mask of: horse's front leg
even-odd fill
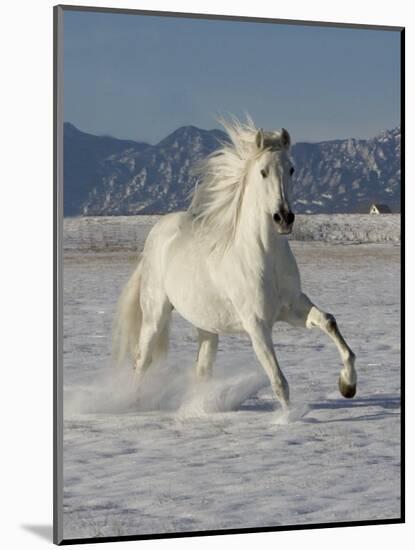
[[[354,366],[355,362],[355,355],[346,342],[339,330],[336,320],[333,315],[323,312],[314,305],[309,312],[306,324],[307,328],[318,327],[330,337],[336,345],[340,354],[344,365],[340,373],[339,380],[339,389],[344,398],[352,398],[356,395],[357,377],[356,371]]]
[[[355,368],[355,355],[346,342],[339,330],[336,320],[333,315],[324,312],[314,305],[305,294],[301,294],[298,301],[290,308],[286,311],[281,319],[295,326],[305,326],[308,328],[316,327],[320,329],[330,337],[338,348],[343,364],[339,379],[339,389],[342,395],[347,398],[352,398],[356,395],[357,376]]]
[[[245,329],[250,337],[256,356],[269,377],[273,391],[284,409],[287,409],[289,405],[289,387],[286,379],[279,366],[274,349],[272,338],[272,332],[271,328],[261,321],[256,321],[245,323]]]

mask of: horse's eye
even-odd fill
[[[293,175],[295,170],[294,171],[294,167],[291,167],[290,170],[290,176],[292,176]]]
[[[266,178],[267,176],[267,172],[263,169],[262,168],[260,172],[263,178]]]

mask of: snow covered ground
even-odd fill
[[[370,242],[400,242],[400,214],[381,215],[357,214],[338,214],[334,215],[320,214],[318,215],[297,215],[291,240],[333,242],[340,243],[351,242],[355,243]],[[160,216],[121,216],[64,218],[64,251],[78,250],[87,251],[99,251],[134,250],[141,249],[149,231]]]
[[[274,340],[279,360],[291,386],[292,409],[288,417],[283,416],[245,335],[221,337],[213,381],[198,386],[193,377],[196,343],[194,329],[175,314],[168,361],[149,370],[140,396],[135,395],[129,370],[115,371],[109,357],[111,321],[116,300],[136,261],[129,245],[106,247],[111,252],[93,252],[65,235],[64,300],[64,538],[107,536],[396,518],[400,512],[400,239],[378,239],[381,243],[354,244],[342,234],[345,221],[334,215],[330,221],[337,225],[340,245],[327,242],[291,242],[300,266],[304,289],[318,305],[336,315],[339,326],[356,354],[359,379],[357,398],[345,401],[336,390],[341,363],[334,345],[321,332],[296,329],[279,323],[274,329]],[[371,218],[373,236],[384,232],[383,220],[397,221],[396,215]],[[149,228],[149,218],[142,218],[138,232],[137,242],[142,243]],[[364,223],[352,230],[361,236],[366,230]],[[95,250],[93,234],[90,230],[90,243]],[[129,241],[119,232],[123,244]]]

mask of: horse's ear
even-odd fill
[[[262,150],[264,147],[264,143],[265,139],[264,138],[264,134],[262,129],[259,129],[256,135],[255,140],[256,145],[258,149]]]
[[[290,136],[288,132],[285,128],[282,128],[281,135],[281,145],[283,148],[288,150],[290,148],[291,144],[291,140]]]

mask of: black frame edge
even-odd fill
[[[61,368],[62,352],[60,343],[62,334],[61,325],[62,310],[61,306],[62,294],[62,259],[60,249],[62,239],[61,222],[63,214],[62,204],[62,164],[63,152],[62,107],[62,83],[59,73],[62,69],[62,62],[61,58],[62,24],[63,11],[61,6],[53,6],[53,13],[53,543],[59,545],[63,542],[62,505],[61,499],[63,487],[62,456],[62,444],[63,440],[62,425],[62,383]]]
[[[406,493],[405,489],[406,473],[405,469],[406,465],[405,456],[405,427],[406,401],[405,371],[406,367],[405,362],[405,333],[406,329],[405,318],[405,256],[406,252],[405,233],[405,156],[406,152],[405,129],[405,99],[406,95],[405,88],[405,28],[402,28],[400,38],[400,51],[401,57],[400,62],[400,99],[401,103],[400,108],[401,136],[401,198],[400,196],[401,204],[401,291],[400,295],[401,303],[401,413],[401,512],[401,517],[405,524],[406,502]]]
[[[301,25],[306,26],[324,26],[338,28],[347,28],[389,31],[401,31],[405,27],[397,26],[375,25],[351,23],[327,22],[287,19],[234,15],[218,15],[206,13],[186,12],[177,12],[150,10],[127,8],[117,8],[109,7],[66,5],[60,4],[57,6],[66,11],[80,11],[106,13],[129,14],[133,15],[152,16],[171,17],[197,19],[214,20],[229,20],[245,22],[253,22],[273,24]]]
[[[170,533],[139,535],[134,535],[107,537],[93,538],[65,539],[60,542],[59,545],[88,544],[104,543],[162,539],[203,537],[208,536],[243,534],[251,534],[271,532],[297,531],[308,530],[355,527],[364,526],[374,526],[396,524],[401,524],[405,522],[401,518],[359,521],[345,522],[337,522],[322,524],[309,524],[291,525],[279,527],[266,527],[218,530],[188,532]]]

